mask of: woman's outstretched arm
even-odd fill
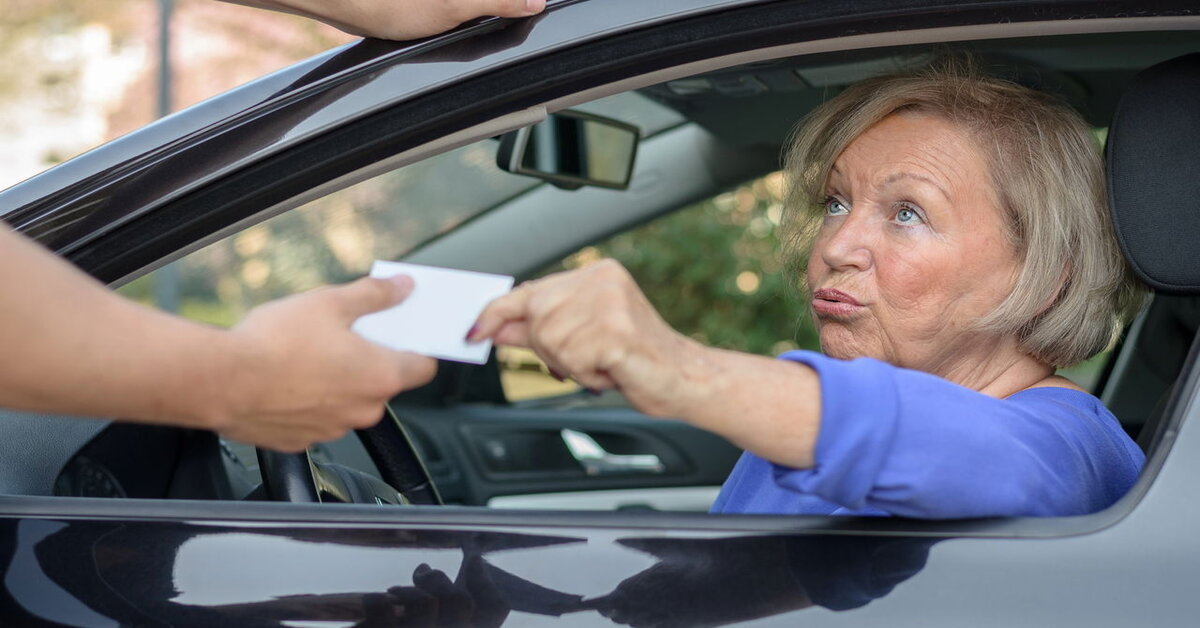
[[[676,332],[659,316],[623,266],[609,259],[579,270],[525,283],[509,294],[492,302],[481,315],[469,339],[493,338],[497,343],[531,348],[543,358],[551,370],[593,389],[619,389],[639,411],[655,416],[678,418],[720,435],[739,446],[775,462],[795,468],[811,467],[820,424],[821,402],[819,381],[814,371],[805,365],[708,347]]]

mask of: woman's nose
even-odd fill
[[[872,262],[870,239],[870,227],[868,217],[861,214],[852,214],[826,225],[819,239],[817,246],[823,261],[832,269],[850,269],[865,270],[871,266]]]

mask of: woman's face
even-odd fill
[[[1006,236],[984,158],[966,132],[940,117],[908,112],[887,117],[851,142],[837,159],[825,189],[825,216],[810,258],[807,274],[823,351],[839,359],[866,356],[952,378],[959,370],[975,368],[979,359],[989,360],[997,341],[967,331],[970,325],[993,310],[1007,295],[1018,268],[1018,259]]]

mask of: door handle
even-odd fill
[[[665,466],[656,454],[637,454],[629,455],[609,453],[587,433],[570,429],[562,429],[560,433],[566,447],[574,459],[581,464],[587,474],[593,476],[635,473],[660,474],[665,471]]]

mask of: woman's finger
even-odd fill
[[[531,348],[530,331],[530,327],[528,323],[523,321],[512,321],[504,323],[492,336],[494,343],[498,345],[512,346],[526,348]]]
[[[508,323],[526,321],[529,315],[529,304],[534,295],[533,282],[527,282],[518,286],[508,293],[491,301],[480,314],[475,323],[468,332],[466,338],[467,342],[476,342],[489,338],[493,338],[496,333]]]
[[[616,383],[602,367],[605,352],[609,350],[607,346],[608,339],[595,335],[591,326],[587,322],[583,322],[573,329],[567,330],[555,341],[554,350],[556,362],[576,382],[589,389],[598,390],[617,388]]]

